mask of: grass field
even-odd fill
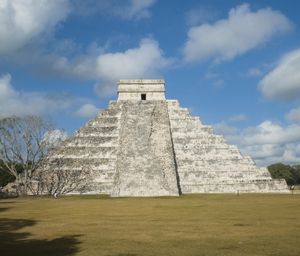
[[[139,255],[167,256],[188,255],[198,256],[205,255],[276,255],[281,256],[300,255],[300,195],[243,194],[239,196],[233,195],[192,195],[175,198],[109,198],[93,196],[78,196],[55,199],[51,198],[24,198],[0,200],[0,254],[4,256],[15,255],[39,255],[43,256],[82,255],[132,256]]]

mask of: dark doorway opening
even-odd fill
[[[141,94],[141,100],[146,100],[146,94]]]

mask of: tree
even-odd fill
[[[45,159],[45,160],[35,174],[34,182],[35,180],[37,194],[59,195],[64,194],[70,193],[75,191],[81,193],[79,192],[83,192],[90,181],[91,169],[89,165],[85,165],[78,169],[73,169],[69,170],[64,168],[64,159]]]
[[[293,166],[292,177],[293,175],[294,183],[296,184],[300,184],[300,165],[297,165]]]
[[[34,116],[18,117],[14,116],[0,119],[0,158],[1,162],[5,167],[1,169],[15,178],[15,182],[18,189],[18,194],[28,194],[28,192],[33,193],[31,184],[31,181],[43,158],[47,153],[53,144],[52,145],[48,138],[53,130],[54,132],[53,125],[40,117]]]
[[[272,177],[273,178],[278,179],[282,178],[285,179],[288,185],[294,185],[298,183],[299,181],[299,171],[295,170],[297,169],[289,165],[286,165],[282,163],[277,163],[269,166],[268,165],[268,169]]]

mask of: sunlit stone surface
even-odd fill
[[[113,196],[176,196],[187,193],[274,192],[289,192],[285,180],[273,180],[266,168],[258,168],[249,156],[242,156],[236,146],[227,144],[223,136],[213,134],[212,127],[202,124],[199,118],[191,116],[188,109],[180,107],[178,100],[166,100],[164,80],[120,80],[118,84],[118,100],[110,102],[108,108],[100,113],[83,127],[71,138],[66,141],[49,156],[49,162],[62,159],[64,170],[79,169],[86,165],[92,170],[93,178],[84,193],[95,194],[104,193]]]

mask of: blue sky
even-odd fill
[[[43,116],[52,120],[58,128],[65,129],[70,135],[100,110],[107,106],[109,100],[116,98],[116,80],[126,78],[165,79],[168,99],[178,99],[183,107],[188,107],[193,115],[198,115],[204,124],[212,125],[216,133],[224,135],[230,143],[237,144],[244,154],[250,154],[260,166],[280,161],[293,164],[300,163],[300,26],[300,1],[234,1],[126,0],[122,1],[70,0],[0,0],[0,117],[31,114]]]

